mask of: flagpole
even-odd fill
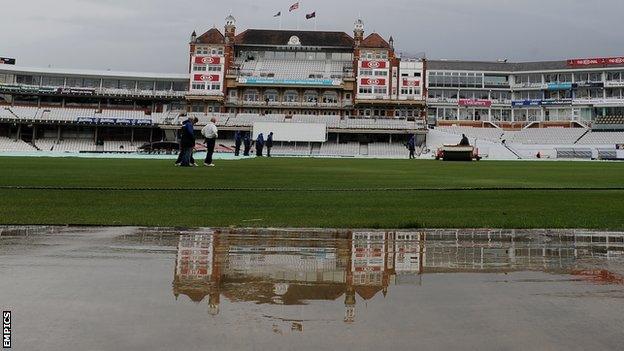
[[[297,30],[300,30],[300,17],[301,16],[297,15]],[[302,9],[302,1],[298,1],[298,7],[296,11],[298,12],[299,9]]]

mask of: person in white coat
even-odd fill
[[[216,125],[216,118],[212,117],[210,121],[201,131],[202,135],[205,137],[205,141],[207,149],[207,154],[204,163],[205,166],[210,167],[214,167],[213,160],[213,155],[217,138],[218,138],[218,129]]]

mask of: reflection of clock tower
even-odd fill
[[[353,323],[355,320],[355,304],[356,306],[355,288],[353,284],[353,273],[352,269],[353,251],[353,233],[349,231],[348,236],[348,250],[346,266],[346,278],[345,305],[345,310],[344,323]]]
[[[215,232],[213,235],[213,259],[211,281],[209,292],[209,298],[208,305],[209,303],[208,313],[213,316],[219,315],[220,310],[220,288],[222,275],[221,266],[223,265],[227,250],[224,249],[223,244],[220,238],[219,232]]]
[[[347,289],[345,296],[345,313],[344,322],[349,323],[353,323],[355,320],[355,307],[356,301],[355,294],[355,290],[353,286],[348,286]]]

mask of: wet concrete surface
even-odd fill
[[[577,231],[445,230],[407,231],[304,231],[112,228],[0,227],[0,308],[12,311],[13,350],[396,350],[622,350],[624,346],[624,233]]]

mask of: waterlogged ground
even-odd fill
[[[624,233],[576,231],[442,230],[412,232],[398,231],[301,231],[188,230],[127,228],[0,227],[0,308],[12,311],[12,338],[14,350],[356,350],[621,350],[624,340]]]

